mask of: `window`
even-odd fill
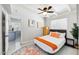
[[[52,20],[51,22],[50,29],[67,29],[67,18],[62,18],[64,19],[60,19]]]

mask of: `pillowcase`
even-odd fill
[[[54,37],[59,38],[65,38],[66,33],[54,32],[50,32],[49,36],[50,34],[50,36]],[[52,34],[53,33],[57,34],[56,35],[55,37],[54,35],[52,36]]]
[[[55,32],[50,32],[50,36],[57,38],[59,38],[60,37],[59,33]]]
[[[66,33],[59,33],[60,38],[65,38]]]

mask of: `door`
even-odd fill
[[[8,48],[8,17],[7,13],[3,10],[2,11],[2,53],[4,56],[7,52]]]

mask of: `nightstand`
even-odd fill
[[[74,48],[74,43],[75,43],[74,39],[68,38],[66,40],[66,45]]]

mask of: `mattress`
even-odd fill
[[[35,39],[34,38],[34,43],[40,47],[40,48],[49,53],[52,54],[56,53],[65,43],[65,38],[56,38],[52,37],[49,35],[45,36],[43,36],[39,38],[44,38],[44,40],[48,41],[55,44],[55,46],[56,44],[58,48],[54,50],[52,50],[52,48],[44,43],[39,41]]]

